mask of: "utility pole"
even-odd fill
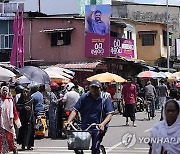
[[[168,73],[169,71],[169,62],[170,58],[169,47],[169,12],[168,8],[169,4],[168,6],[168,0],[166,0],[166,16],[167,14],[166,21],[167,26],[166,24],[167,28],[167,63]]]
[[[38,11],[40,14],[41,10],[41,0],[38,0]]]

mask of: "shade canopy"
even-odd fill
[[[164,76],[156,72],[152,71],[145,71],[141,72],[136,76],[140,78],[146,78],[144,79],[148,78],[146,79],[154,78],[152,79],[164,78]]]
[[[26,67],[19,68],[19,73],[25,76],[31,81],[32,81],[42,84],[50,84],[50,79],[47,73],[43,70],[37,67],[31,66],[24,66]]]
[[[0,67],[0,81],[9,81],[13,79],[16,75],[11,71],[7,69]]]
[[[102,73],[92,76],[86,79],[89,81],[96,80],[98,80],[103,83],[108,82],[125,82],[126,80],[120,76],[117,75],[112,73],[106,72],[107,73]]]
[[[58,73],[54,71],[49,71],[45,70],[45,71],[49,76],[51,80],[51,82],[62,83],[66,83],[70,82],[70,79],[65,77],[66,76],[63,76]]]
[[[75,73],[73,71],[66,69],[54,66],[52,66],[47,68],[46,67],[45,71],[52,71],[57,73],[70,79],[71,79],[75,78],[73,77]]]

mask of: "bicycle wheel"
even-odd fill
[[[106,151],[104,146],[102,145],[100,145],[100,154],[106,154]]]

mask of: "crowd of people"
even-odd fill
[[[102,133],[98,131],[90,130],[93,139],[92,148],[92,154],[99,154],[99,147],[106,132],[110,121],[114,113],[113,102],[115,99],[116,89],[112,83],[101,84],[98,80],[93,80],[88,87],[84,88],[80,86],[76,80],[66,84],[59,84],[52,82],[48,91],[45,86],[34,83],[27,85],[16,85],[15,89],[16,93],[14,96],[10,91],[9,85],[6,83],[1,84],[0,111],[0,121],[1,125],[0,130],[0,152],[4,154],[12,150],[14,154],[18,153],[16,143],[21,145],[22,150],[33,150],[34,144],[36,120],[45,116],[48,127],[48,137],[54,139],[62,137],[63,132],[63,116],[66,111],[70,111],[70,114],[67,120],[66,127],[70,124],[79,112],[80,114],[81,125],[82,129],[86,129],[88,125],[87,124],[97,123]],[[179,111],[179,92],[175,85],[176,84],[168,84],[166,80],[162,79],[158,85],[152,81],[147,81],[144,85],[136,78],[127,77],[127,82],[122,84],[121,89],[122,98],[124,106],[124,111],[123,116],[126,117],[125,125],[129,126],[129,117],[132,122],[133,127],[138,127],[135,123],[136,117],[136,107],[137,97],[143,97],[144,100],[151,100],[152,106],[151,118],[155,117],[155,110],[160,108],[162,114],[160,121],[152,130],[152,137],[177,137],[178,133],[180,134]],[[150,143],[150,152],[153,154],[157,154],[157,151],[169,151],[176,154],[175,152],[179,151],[180,145],[168,145],[164,144],[160,145],[154,143]],[[84,153],[78,149],[74,151],[78,154]]]

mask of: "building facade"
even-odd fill
[[[112,17],[121,18],[126,18],[137,21],[146,22],[159,23],[166,24],[167,22],[167,14],[166,5],[159,5],[145,4],[129,3],[125,2],[113,1],[112,4],[111,8],[112,12]],[[170,48],[170,53],[171,57],[175,57],[175,40],[176,38],[180,38],[180,6],[172,6],[172,5],[168,7],[169,17],[169,22],[168,20],[169,26],[169,30],[173,35],[172,41],[172,45]],[[167,54],[168,53],[164,54],[167,55]]]

